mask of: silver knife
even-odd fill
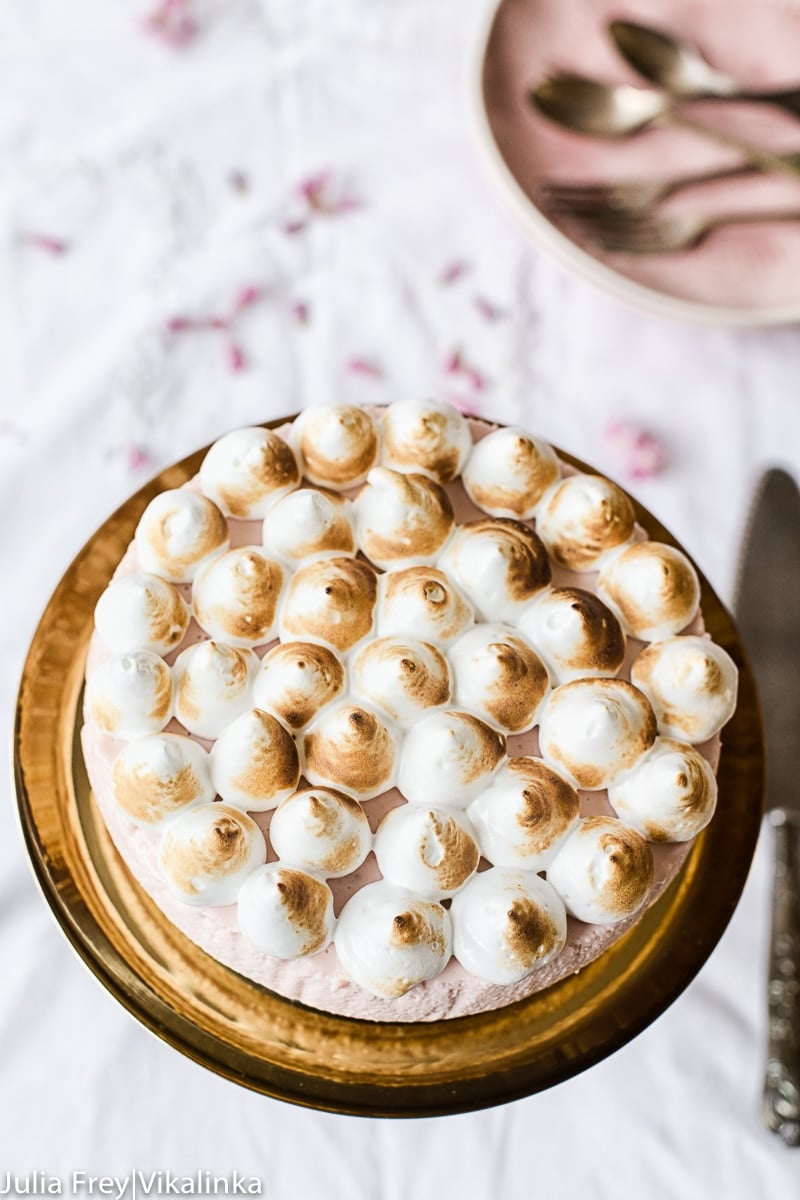
[[[754,671],[761,700],[766,746],[766,814],[773,828],[775,860],[769,965],[767,1057],[761,1111],[764,1124],[791,1146],[800,1146],[800,788],[797,771],[800,758],[800,493],[792,477],[778,468],[769,470],[761,482],[745,540],[736,605],[738,626]]]

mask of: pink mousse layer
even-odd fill
[[[82,730],[82,747],[89,779],[111,838],[133,875],[169,920],[196,945],[233,970],[288,999],[329,1013],[375,1021],[431,1021],[483,1012],[521,1000],[578,971],[602,953],[637,921],[643,911],[612,926],[589,925],[568,917],[568,942],[559,957],[514,985],[496,985],[469,974],[453,957],[439,976],[411,989],[403,997],[387,999],[371,994],[344,974],[333,945],[313,956],[284,961],[270,957],[253,946],[237,929],[236,905],[203,908],[186,905],[170,893],[157,864],[159,835],[133,824],[115,802],[111,784],[112,765],[123,745],[88,720]],[[653,903],[676,876],[692,844],[652,844],[655,866],[654,882],[646,907]],[[330,880],[337,916],[348,897],[362,885],[381,876],[372,852],[360,870],[340,880]],[[362,805],[374,832],[386,811],[404,802],[398,790],[394,789]],[[457,480],[447,488],[459,523],[486,516],[471,503]],[[260,544],[260,522],[229,520],[232,545]],[[539,753],[537,729],[507,738],[508,756]],[[604,792],[580,792],[582,816],[613,812]],[[554,585],[577,586],[593,591],[596,576],[553,569]],[[87,663],[87,678],[109,654],[96,633],[91,641]],[[114,574],[116,579],[139,569],[135,545],[131,544]],[[187,646],[206,637],[193,620],[180,647],[166,658],[170,662]],[[271,812],[251,814],[268,837],[268,861],[277,859],[268,836]],[[716,769],[720,745],[719,737],[698,748]],[[621,678],[625,678],[643,643],[630,639]],[[484,436],[489,427],[471,421],[474,440]],[[687,632],[703,632],[702,620],[698,617]],[[174,719],[167,730],[186,734],[184,728]],[[261,657],[274,643],[256,649]],[[200,489],[195,479],[186,486]],[[210,742],[195,739],[208,748]]]

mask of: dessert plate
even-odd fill
[[[800,316],[800,222],[750,224],[720,229],[694,250],[655,255],[605,253],[590,244],[573,223],[551,220],[536,203],[544,180],[594,183],[679,176],[737,164],[737,153],[688,130],[663,125],[626,139],[589,138],[557,127],[531,108],[526,93],[549,74],[566,70],[608,82],[646,86],[615,50],[605,30],[610,19],[629,19],[667,31],[696,46],[711,63],[755,91],[797,84],[800,75],[800,2],[792,0],[660,0],[502,0],[492,13],[478,47],[473,84],[478,132],[493,174],[532,238],[571,269],[626,300],[661,314],[691,321],[738,326],[755,326],[795,322]],[[800,208],[800,177],[755,174],[690,188],[664,202],[663,213],[711,214]],[[779,153],[800,151],[800,120],[768,105],[705,101],[682,106],[681,111],[713,127]]]
[[[111,843],[89,789],[79,749],[81,688],[95,604],[128,544],[144,508],[159,491],[179,486],[195,474],[206,451],[199,452],[168,469],[134,495],[101,526],[70,566],[47,605],[29,651],[19,693],[14,742],[15,776],[22,827],[35,874],[60,926],[94,975],[136,1018],[171,1045],[221,1075],[269,1096],[328,1111],[373,1116],[419,1116],[458,1112],[499,1104],[552,1086],[594,1064],[633,1038],[662,1012],[692,980],[721,936],[741,893],[755,846],[762,812],[763,743],[752,676],[731,618],[702,577],[702,602],[708,631],[733,657],[740,670],[740,706],[726,729],[719,773],[720,800],[717,817],[699,837],[675,883],[633,928],[585,970],[522,1002],[486,1014],[430,1023],[375,1023],[328,1015],[281,998],[212,960],[171,925],[134,880]],[[646,511],[637,506],[637,516],[655,538],[676,543]]]

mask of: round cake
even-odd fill
[[[332,1013],[378,1021],[436,1020],[479,1012],[517,1001],[584,967],[626,931],[675,877],[697,835],[714,816],[720,731],[736,707],[736,666],[704,633],[697,573],[682,551],[647,536],[625,491],[601,475],[577,471],[528,431],[467,419],[444,402],[414,399],[373,411],[346,405],[307,410],[281,427],[236,429],[211,446],[195,479],[152,500],[98,606],[87,666],[82,747],[91,784],[111,837],[131,872],[171,922],[215,959],[290,1000]]]

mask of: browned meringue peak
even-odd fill
[[[165,729],[173,713],[173,672],[161,657],[149,651],[134,650],[108,658],[99,665],[87,683],[85,698],[85,716],[105,732],[118,739],[127,741]]]
[[[530,527],[518,521],[505,518],[490,518],[460,525],[440,558],[439,565],[452,576],[473,604],[481,620],[488,621],[513,621],[523,607],[550,582],[551,568],[544,545]]]
[[[542,702],[549,689],[549,676],[546,668],[537,654],[526,641],[508,626],[497,623],[487,624],[481,623],[466,631],[448,651],[455,678],[455,703],[460,707],[476,713],[494,727],[506,733],[520,733],[533,727]]]
[[[353,405],[338,405],[329,407],[307,409],[296,418],[293,424],[290,437],[300,459],[303,473],[312,483],[325,485],[336,490],[352,488],[363,482],[378,457],[379,443],[376,423],[369,413]]]
[[[161,492],[148,504],[137,526],[134,538],[140,565],[143,570],[160,576],[172,582],[190,582],[201,564],[211,556],[227,548],[229,544],[228,525],[220,509],[206,497],[185,487]]]
[[[500,767],[488,786],[470,805],[468,814],[478,835],[482,854],[496,866],[521,868],[536,871],[544,870],[579,819],[579,796],[574,787],[560,774],[539,758],[520,756],[510,758]]]
[[[265,644],[276,636],[278,607],[287,576],[285,569],[276,561],[267,557],[259,547],[245,546],[231,549],[213,559],[197,573],[192,592],[194,615],[199,625],[212,637],[234,646],[244,647]]]
[[[346,790],[364,801],[389,788],[393,784],[398,745],[397,736],[386,721],[372,711],[354,704],[343,703],[328,708],[303,736],[304,766],[303,774],[313,785],[328,785]]]
[[[618,816],[652,842],[679,842],[691,840],[709,823],[715,811],[717,799],[717,783],[712,767],[699,751],[689,744],[668,738],[657,738],[653,747],[623,780],[609,788],[609,802]]]
[[[257,706],[274,714],[293,731],[299,731],[306,725],[329,703],[345,690],[345,670],[343,664],[327,646],[309,642],[293,641],[277,644],[264,657],[253,685],[253,699]]]
[[[407,732],[403,746],[398,775],[398,786],[404,797],[412,804],[465,808],[484,787],[505,756],[505,738],[478,717],[462,711],[447,709],[424,714]]]
[[[251,707],[252,681],[260,662],[252,649],[242,649],[209,640],[191,645],[181,652],[174,665],[175,690],[175,716],[189,732],[201,738],[215,739],[227,724]]]
[[[401,638],[380,638],[368,643],[357,652],[350,665],[352,691],[377,706],[402,725],[413,723],[425,710],[445,705],[450,699],[450,673],[447,661],[438,649],[431,643]]]
[[[296,788],[299,780],[299,757],[293,738],[275,717],[257,708],[252,708],[236,718],[222,730],[210,753],[211,775],[216,791],[225,802],[247,811],[266,811],[274,808]]]
[[[312,562],[299,568],[290,581],[279,622],[281,639],[313,640],[328,644],[341,653],[347,651],[372,632],[377,595],[377,573],[371,565],[358,559],[336,557]]]
[[[737,703],[738,671],[729,654],[708,637],[683,635],[664,639],[646,646],[634,661],[631,670],[632,681],[647,695],[655,710],[660,733],[699,745],[719,732],[733,714]]]
[[[169,824],[161,838],[158,856],[160,866],[170,890],[186,904],[205,906],[218,906],[234,903],[245,879],[266,860],[267,851],[264,836],[255,821],[245,813],[229,805],[216,802],[189,809]]]
[[[550,695],[540,719],[539,739],[542,756],[557,768],[565,771],[578,787],[588,790],[602,790],[631,770],[655,740],[657,731],[655,714],[647,697],[637,687],[621,679],[598,678],[575,680],[557,687]]]
[[[138,738],[124,746],[113,763],[111,781],[112,792],[118,805],[137,824],[153,827],[159,825],[192,806],[213,801],[216,793],[212,784],[208,754],[199,744],[186,736],[169,733],[155,733]]]
[[[611,481],[599,475],[575,474],[564,478],[547,492],[537,509],[536,528],[552,557],[559,565],[578,572],[597,570],[606,553],[630,540],[634,531],[635,514],[632,502],[623,490]]]
[[[452,532],[454,521],[452,505],[441,485],[421,474],[406,474],[383,467],[375,467],[369,472],[366,484],[354,502],[356,529],[359,545],[368,558],[379,567],[388,568],[432,563]]]
[[[299,485],[300,471],[292,449],[276,432],[258,427],[249,427],[235,430],[219,439],[212,445],[200,467],[200,481],[206,495],[215,502],[226,515],[243,519],[261,518],[276,499]]]
[[[519,428],[507,427],[494,430],[474,445],[463,471],[462,479],[466,492],[476,505],[492,515],[524,519],[532,516],[544,492],[559,478],[560,468],[556,454],[548,443],[532,437]]]
[[[281,802],[272,817],[269,829],[270,840],[279,859],[328,878],[340,878],[356,870],[365,860],[373,845],[373,835],[363,807],[357,800],[336,789],[316,787],[297,791]]]
[[[584,819],[564,842],[547,872],[547,879],[560,895],[569,913],[581,921],[594,924],[613,924],[639,910],[649,894],[654,875],[654,862],[651,848],[643,836],[616,818],[597,816]]]
[[[462,414],[452,405],[436,400],[417,400],[396,401],[386,409],[382,417],[382,445],[381,460],[383,465],[400,472],[425,474],[440,484],[447,484],[460,473],[472,444],[468,423]]]
[[[190,619],[190,610],[177,588],[157,575],[141,572],[136,572],[111,581],[101,596],[95,609],[95,626],[102,640],[109,649],[117,653],[135,649],[144,649],[164,655],[177,647],[185,635]]]
[[[442,899],[454,895],[476,872],[480,859],[480,851],[468,818],[463,811],[406,804],[392,810],[384,816],[376,832],[374,850],[382,876],[391,883],[425,899]]]
[[[577,678],[592,676],[613,676],[620,670],[625,656],[626,641],[618,620],[607,606],[593,593],[580,588],[562,587],[545,590],[523,610],[517,621],[517,628],[533,646],[548,668],[555,682],[564,683]]]
[[[474,617],[473,609],[452,581],[444,572],[434,567],[418,566],[385,573],[380,580],[380,598],[378,610],[378,632],[384,636],[411,636],[442,645],[451,641],[472,624]]]
[[[336,555],[353,556],[357,549],[351,519],[352,502],[335,492],[327,489],[301,488],[278,501],[265,516],[262,531],[263,544],[268,553],[276,555],[293,567],[303,560]]]
[[[700,606],[700,585],[696,571],[684,553],[672,546],[653,540],[633,543],[611,557],[598,576],[597,591],[619,617],[627,633],[642,640],[653,641],[679,633],[692,621]]]
[[[332,893],[328,885],[317,877],[295,867],[287,867],[278,862],[259,866],[246,880],[239,893],[237,914],[239,929],[246,938],[267,955],[280,959],[292,959],[320,952],[330,942],[335,926]]]

